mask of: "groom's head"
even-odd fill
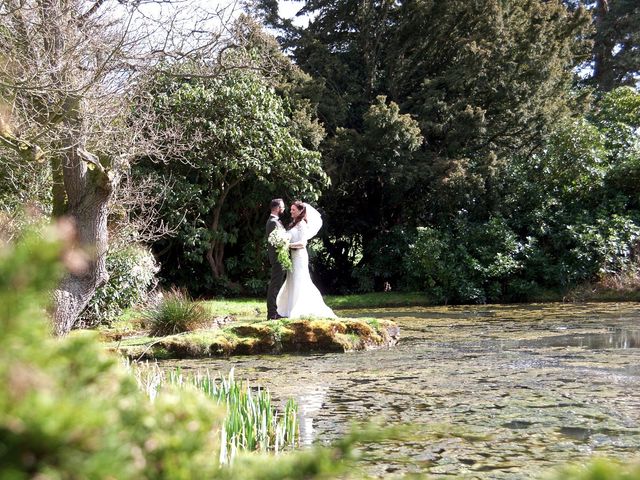
[[[271,215],[272,214],[279,216],[284,212],[285,205],[283,199],[279,198],[275,199],[273,199],[270,204],[271,211]]]

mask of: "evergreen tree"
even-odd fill
[[[283,43],[298,65],[317,81],[318,115],[329,133],[320,148],[334,187],[321,198],[330,222],[324,241],[327,262],[341,270],[337,277],[348,280],[353,262],[369,263],[389,229],[429,224],[446,226],[454,217],[464,214],[483,221],[500,207],[501,174],[512,155],[525,155],[540,148],[553,123],[576,108],[570,92],[574,67],[586,59],[589,52],[585,39],[591,19],[584,9],[567,9],[560,1],[522,0],[447,1],[413,0],[400,2],[339,0],[330,1],[306,1],[300,12],[310,16],[309,27],[299,28],[276,18],[275,4],[260,3],[259,9],[268,23],[283,30]],[[412,138],[410,149],[402,138]],[[389,100],[380,103],[380,94]]]
[[[590,70],[589,81],[602,91],[609,91],[618,86],[636,84],[640,79],[640,4],[635,0],[563,0],[570,9],[575,9],[583,6],[589,10],[593,19],[593,27],[591,36],[592,44],[592,53],[588,63],[584,68]]]
[[[596,29],[593,52],[594,66],[593,79],[598,88],[604,91],[609,91],[617,86],[633,84],[639,80],[640,68],[640,4],[635,0],[597,0],[594,10],[594,21]]]

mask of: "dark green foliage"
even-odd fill
[[[210,316],[203,306],[195,302],[185,293],[179,290],[172,290],[164,295],[156,304],[147,308],[143,314],[143,324],[149,330],[149,334],[153,336],[167,336],[194,330],[203,326],[210,320]]]
[[[414,228],[396,227],[380,235],[376,236],[368,248],[372,252],[367,262],[361,261],[354,270],[353,275],[356,282],[356,290],[360,292],[384,291],[386,281],[388,288],[407,287],[406,276],[406,266],[401,262],[416,236]],[[424,291],[421,287],[411,286],[410,291]]]
[[[583,118],[560,120],[544,143],[544,148],[534,154],[514,157],[495,178],[494,189],[499,200],[494,206],[496,212],[484,221],[471,212],[462,210],[445,224],[437,220],[433,226],[414,228],[416,221],[406,220],[394,228],[388,223],[377,232],[365,229],[377,224],[369,217],[354,220],[353,237],[361,231],[360,241],[369,241],[355,250],[353,276],[341,285],[357,291],[383,290],[386,284],[393,289],[425,291],[438,302],[526,301],[548,288],[562,292],[576,284],[610,275],[631,274],[637,270],[640,217],[638,210],[637,170],[640,140],[637,134],[640,96],[630,88],[620,88],[604,96],[589,115]],[[415,197],[406,193],[404,199],[376,211],[379,217],[390,223],[397,211],[411,209],[415,204]],[[325,262],[328,257],[324,249],[316,260]],[[344,248],[343,255],[348,258],[349,250]],[[324,274],[320,264],[316,271]]]
[[[182,141],[191,146],[184,156],[159,165],[150,159],[137,166],[137,175],[162,177],[171,183],[171,192],[161,209],[162,221],[178,230],[175,236],[156,243],[155,247],[163,264],[170,265],[162,274],[166,279],[186,286],[196,293],[228,293],[240,287],[229,283],[228,278],[244,280],[254,290],[259,287],[264,275],[262,266],[266,258],[264,232],[256,227],[266,221],[269,200],[285,192],[312,200],[327,179],[321,167],[318,154],[306,148],[292,133],[284,102],[263,77],[247,72],[241,72],[215,79],[189,80],[170,78],[155,78],[152,88],[156,101],[157,114],[169,124],[180,124]]]
[[[428,291],[439,301],[446,303],[481,303],[500,300],[508,295],[508,282],[522,270],[523,265],[519,255],[523,248],[504,220],[496,217],[484,224],[469,223],[461,220],[456,222],[448,233],[431,228],[419,228],[415,239],[409,246],[403,259],[406,275],[402,280],[409,289],[424,290]]]
[[[569,92],[574,76],[572,69],[587,57],[589,46],[583,39],[589,28],[590,17],[583,9],[568,10],[559,1],[473,2],[359,2],[344,0],[338,2],[306,1],[303,11],[315,15],[305,29],[293,29],[284,22],[276,22],[269,3],[260,4],[266,17],[285,30],[284,41],[301,67],[314,77],[320,89],[314,99],[329,134],[321,149],[333,187],[324,193],[321,202],[329,221],[324,237],[323,262],[331,264],[331,279],[340,278],[343,283],[333,287],[343,291],[368,285],[383,289],[384,277],[399,277],[397,266],[385,273],[378,257],[390,254],[389,265],[399,258],[383,248],[392,229],[412,231],[417,226],[441,228],[445,237],[459,218],[470,225],[477,222],[479,230],[492,216],[502,216],[504,175],[513,156],[527,156],[543,147],[556,122],[581,104]]]
[[[509,165],[505,178],[503,211],[511,226],[521,239],[526,239],[525,273],[528,280],[547,286],[564,286],[633,268],[638,259],[635,252],[640,217],[637,207],[637,190],[631,186],[638,155],[639,140],[637,135],[639,94],[630,89],[622,88],[605,95],[596,105],[593,113],[582,119],[559,123],[545,150],[530,157],[517,157]]]
[[[636,0],[590,0],[586,2],[591,9],[594,21],[593,50],[593,73],[590,80],[602,91],[609,91],[621,85],[633,85],[637,83],[640,73],[640,6]]]
[[[605,145],[610,157],[610,166],[605,176],[605,186],[609,196],[624,202],[624,206],[636,211],[640,210],[640,157],[640,137],[638,133],[640,128],[640,96],[638,92],[628,87],[616,89],[604,96],[592,121],[603,131]]]
[[[577,90],[576,70],[590,55],[591,12],[573,3],[519,0],[512,2],[418,1],[395,3],[314,0],[300,4],[312,17],[307,27],[299,28],[277,18],[274,2],[260,2],[257,8],[272,25],[281,28],[281,40],[302,70],[293,67],[249,18],[240,22],[248,50],[258,58],[275,58],[276,73],[261,77],[242,75],[216,80],[158,81],[158,107],[170,122],[178,119],[187,137],[199,141],[188,161],[165,166],[145,165],[139,172],[173,178],[175,191],[167,203],[165,222],[175,224],[184,219],[177,236],[154,245],[170,269],[165,276],[199,294],[263,293],[265,281],[263,228],[267,200],[274,196],[316,195],[324,186],[321,172],[314,181],[286,163],[274,163],[254,137],[255,131],[273,132],[285,127],[305,148],[319,149],[332,185],[324,190],[319,205],[326,221],[319,242],[311,247],[313,272],[322,291],[344,292],[419,288],[446,302],[522,300],[544,288],[562,289],[585,280],[631,268],[635,260],[638,193],[637,93],[627,88],[593,99],[588,90]],[[255,94],[257,106],[269,99],[284,115],[256,117],[256,123],[246,123],[243,104]],[[236,169],[244,157],[225,163],[247,147],[256,154],[256,163]],[[220,164],[245,173],[238,185],[228,189],[236,177],[220,176]],[[226,125],[238,125],[250,134],[229,138]],[[622,8],[623,0],[611,3],[612,9]],[[328,132],[325,139],[316,117]]]

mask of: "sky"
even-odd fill
[[[301,9],[303,5],[302,2],[296,1],[298,2],[287,0],[279,0],[279,12],[281,17],[289,19],[294,17],[297,12]],[[303,17],[297,18],[294,22],[295,25],[300,26],[304,26],[308,23],[308,19],[304,15]]]
[[[224,24],[229,25],[233,19],[242,13],[241,0],[173,0],[169,1],[151,1],[139,3],[138,12],[133,20],[133,24],[146,30],[155,32],[151,37],[162,39],[165,29],[162,25],[167,18],[174,18],[173,26],[187,30],[192,29],[196,30],[195,36],[201,35],[206,36],[206,30],[213,31],[217,30],[216,24]],[[292,19],[303,6],[303,1],[279,0],[279,14],[284,18]],[[211,12],[222,8],[222,21],[218,20],[198,21],[206,16],[204,12]],[[309,19],[308,15],[294,19],[294,24],[300,26],[307,26]],[[118,15],[126,15],[125,9],[126,7],[116,4],[112,10],[112,14]]]

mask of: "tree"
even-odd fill
[[[595,28],[593,55],[593,80],[600,90],[609,91],[617,86],[634,84],[639,80],[640,70],[640,6],[635,0],[597,0],[593,9]]]
[[[586,73],[587,83],[596,86],[598,90],[606,92],[619,86],[628,85],[632,86],[640,80],[640,5],[634,0],[562,0],[571,9],[584,8],[588,9],[592,17],[593,28],[589,36],[592,43],[591,56],[588,62],[580,68]]]
[[[400,107],[394,102],[388,102],[384,96],[379,96],[363,116],[361,130],[340,128],[332,139],[325,146],[325,166],[331,174],[333,187],[323,195],[322,202],[327,211],[334,213],[326,220],[336,238],[324,237],[324,246],[340,270],[349,269],[357,250],[361,264],[369,264],[380,252],[375,239],[397,226],[405,224],[412,213],[416,213],[412,196],[431,173],[419,159],[419,152],[424,140],[417,122],[409,115],[400,113]],[[344,248],[345,243],[349,244],[349,248]]]
[[[172,188],[163,210],[163,220],[170,225],[178,225],[177,246],[170,240],[159,242],[157,247],[174,256],[172,264],[186,272],[183,277],[203,276],[198,266],[206,259],[213,281],[221,280],[225,275],[225,248],[239,241],[246,242],[250,237],[238,238],[239,221],[244,211],[255,206],[253,193],[278,184],[283,187],[279,190],[314,198],[327,181],[318,154],[305,148],[291,132],[291,120],[287,117],[283,101],[260,75],[247,72],[237,72],[214,78],[177,79],[170,77],[159,77],[152,88],[159,128],[180,123],[182,127],[182,141],[189,145],[189,151],[164,163],[155,163],[150,159],[138,167],[140,176],[150,171],[172,180]],[[170,252],[172,245],[182,251]]]
[[[164,59],[179,58],[187,54],[204,58],[218,58],[214,54],[223,41],[222,35],[210,31],[209,15],[193,14],[194,35],[176,31],[174,18],[166,17],[157,24],[148,15],[143,22],[134,20],[145,3],[107,0],[5,0],[0,5],[0,147],[16,152],[24,162],[49,162],[52,174],[51,188],[53,216],[69,216],[75,224],[78,244],[91,258],[88,268],[71,272],[63,279],[55,292],[54,332],[62,336],[69,331],[98,286],[106,281],[105,257],[108,246],[107,220],[110,200],[121,168],[150,145],[143,145],[137,133],[146,119],[140,118],[127,122],[127,92],[137,73],[157,64]]]
[[[640,122],[640,95],[629,87],[620,87],[605,94],[594,103],[594,108],[584,116],[560,122],[541,150],[532,156],[514,158],[507,168],[506,180],[502,186],[504,200],[501,213],[526,246],[522,251],[524,266],[523,273],[527,281],[557,288],[592,279],[604,273],[619,273],[636,268],[638,232],[640,221],[637,182],[640,177],[640,144],[637,133]]]
[[[446,228],[457,215],[470,216],[470,220],[485,222],[500,208],[500,185],[506,165],[514,155],[527,155],[542,147],[546,136],[558,119],[582,108],[570,91],[575,78],[573,68],[587,58],[589,51],[584,39],[591,19],[584,9],[569,10],[559,1],[446,1],[366,2],[316,0],[305,2],[301,12],[312,16],[307,28],[299,28],[275,19],[273,2],[260,2],[259,9],[271,24],[284,30],[283,45],[291,51],[297,64],[316,79],[319,88],[313,100],[318,102],[318,114],[329,134],[320,148],[335,189],[321,198],[329,217],[333,219],[325,245],[330,254],[355,259],[375,248],[375,235],[384,235],[390,220],[397,226],[435,225]],[[397,117],[415,121],[423,141],[415,151],[398,148],[407,171],[395,183],[392,172],[380,168],[397,150],[386,151],[380,140],[388,137],[370,135],[365,113],[376,107],[380,94],[397,106]],[[359,199],[410,199],[410,206],[370,216],[380,204]],[[368,185],[367,195],[347,197],[336,192],[344,185],[344,192],[352,191],[352,185]],[[350,279],[350,270],[341,271],[337,278]],[[348,263],[334,257],[336,266]],[[349,208],[349,215],[343,217],[344,208]]]

